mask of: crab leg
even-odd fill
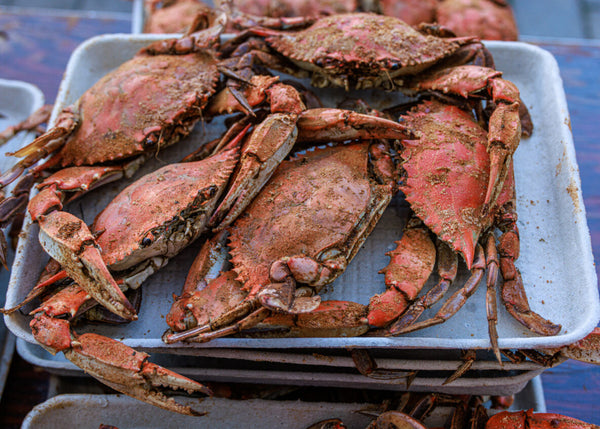
[[[53,105],[44,105],[20,123],[10,126],[0,133],[0,145],[2,145],[18,133],[22,131],[33,131],[31,130],[39,131],[40,126],[48,121],[53,107]]]
[[[202,415],[203,413],[181,404],[163,394],[164,389],[184,390],[189,393],[198,392],[210,395],[211,391],[206,386],[148,361],[149,355],[135,350],[115,340],[92,333],[77,335],[70,328],[69,321],[52,318],[43,313],[38,313],[31,322],[32,331],[37,341],[54,354],[61,350],[68,359],[92,376],[113,389],[137,399],[170,411],[188,415]]]
[[[544,336],[555,335],[561,330],[561,325],[555,324],[549,320],[545,319],[530,309],[524,287],[523,281],[521,275],[514,262],[518,256],[518,236],[514,231],[509,231],[501,236],[498,248],[500,256],[500,265],[502,274],[504,281],[501,291],[502,299],[507,310],[516,320],[534,332]]]
[[[82,220],[66,212],[54,211],[49,214],[38,218],[40,229],[40,243],[46,252],[53,258],[59,262],[73,280],[109,310],[128,320],[135,320],[137,316],[135,310],[117,285],[102,258],[101,252],[95,242],[95,238]]]
[[[385,254],[391,258],[389,265],[379,272],[384,274],[387,290],[383,293],[372,297],[369,304],[369,324],[376,327],[385,327],[392,321],[397,319],[407,308],[410,302],[416,299],[419,293],[434,269],[436,255],[435,246],[430,237],[429,232],[416,218],[412,218],[405,229],[400,241],[396,242],[397,248]],[[409,312],[415,312],[409,308]]]
[[[466,281],[464,286],[457,291],[445,302],[437,313],[432,318],[407,326],[402,329],[396,329],[393,325],[390,329],[397,335],[406,333],[436,325],[444,322],[455,314],[465,303],[468,298],[474,293],[482,279],[485,271],[485,257],[483,249],[480,245],[477,245],[475,259],[472,266],[472,273],[469,279]]]
[[[0,176],[0,189],[11,183],[20,176],[23,171],[48,155],[54,153],[63,147],[70,134],[78,125],[77,116],[71,108],[66,108],[59,116],[54,127],[50,130],[36,139],[26,146],[9,155],[24,158]]]
[[[486,297],[486,310],[488,322],[488,328],[489,336],[493,351],[498,362],[502,365],[501,353],[499,348],[498,341],[497,325],[498,315],[496,294],[499,275],[499,267],[500,263],[497,252],[495,238],[493,234],[488,234],[485,245],[486,247],[487,282]]]
[[[391,326],[386,329],[388,335],[398,335],[404,332],[409,326],[413,325],[426,309],[429,308],[441,299],[455,279],[457,273],[458,261],[456,254],[443,242],[438,242],[438,273],[440,280],[436,285],[425,294],[414,301],[408,308]]]
[[[534,332],[545,336],[558,334],[561,329],[561,325],[556,324],[544,318],[530,309],[521,274],[515,264],[519,256],[520,248],[519,232],[517,226],[517,219],[514,183],[514,171],[511,163],[505,184],[497,202],[501,205],[496,216],[499,227],[502,232],[497,248],[499,256],[499,268],[504,280],[501,290],[502,300],[507,310],[515,319]]]

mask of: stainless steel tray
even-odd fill
[[[460,353],[454,350],[437,351],[427,350],[370,350],[379,368],[395,372],[393,377],[385,378],[364,376],[358,372],[349,352],[345,350],[315,349],[308,353],[303,349],[288,349],[284,351],[241,349],[206,349],[198,349],[195,356],[153,353],[151,361],[196,380],[207,381],[304,386],[321,386],[421,392],[435,392],[451,394],[510,395],[520,392],[530,380],[543,372],[546,368],[532,362],[513,363],[505,362],[501,368],[492,356],[481,353],[466,375],[448,384],[444,381],[461,366]],[[17,339],[17,351],[23,359],[56,375],[63,376],[87,376],[83,371],[64,358],[62,354],[52,355],[42,347]]]
[[[22,121],[44,104],[44,97],[40,89],[31,84],[20,81],[0,79],[0,132],[8,127]],[[3,322],[0,326],[0,399],[2,394],[15,348],[16,337],[8,330]],[[18,134],[0,147],[2,153],[16,150],[33,138],[31,133],[23,132]],[[5,296],[9,281],[9,272],[0,266],[0,296]],[[15,159],[2,156],[0,160],[0,171],[4,172],[13,165]],[[10,265],[14,258],[14,253],[10,249],[6,259]],[[11,191],[13,186],[9,186],[6,191]],[[0,302],[4,304],[4,298]]]
[[[549,53],[539,48],[519,42],[485,42],[495,57],[498,69],[519,86],[524,100],[531,112],[535,128],[533,137],[523,140],[515,155],[519,221],[522,249],[517,264],[522,273],[532,309],[564,327],[557,336],[541,337],[529,332],[500,307],[498,328],[500,348],[537,348],[564,345],[582,338],[594,328],[600,318],[600,305],[589,232],[587,226],[566,101],[556,61]],[[326,348],[359,347],[399,349],[406,348],[443,348],[464,349],[489,347],[485,309],[485,284],[481,285],[459,313],[445,323],[396,338],[326,338],[257,339],[223,338],[203,344],[165,345],[160,338],[165,329],[164,316],[169,310],[173,293],[179,293],[187,270],[200,244],[196,244],[171,261],[167,267],[152,277],[143,288],[143,304],[137,321],[126,326],[84,326],[81,331],[93,331],[121,340],[127,345],[147,350],[191,353],[200,348]],[[75,101],[77,97],[100,77],[130,57],[144,45],[163,36],[141,35],[106,35],[90,39],[77,48],[69,62],[57,99],[54,117],[60,108]],[[390,237],[399,237],[402,225],[396,216],[397,206],[392,205],[346,272],[323,294],[323,298],[344,299],[367,303],[370,295],[384,291],[383,276],[377,273],[389,260],[383,255],[392,245]],[[12,274],[7,299],[7,306],[18,304],[35,283],[38,273],[46,259],[37,241],[38,228],[27,220]],[[176,161],[195,148],[199,139],[210,139],[222,132],[218,120],[198,125],[192,136],[166,151],[144,167],[138,176],[166,162]],[[103,188],[75,203],[72,209],[90,223],[96,214],[126,183],[118,183]],[[340,90],[320,90],[319,94],[325,101],[334,103],[349,96],[360,96],[379,108],[399,102],[399,95],[377,91],[348,94]],[[33,342],[28,326],[29,317],[19,312],[4,318],[8,327],[20,338]],[[464,280],[467,274],[463,268],[460,278]],[[578,255],[568,259],[563,255]],[[428,313],[437,311],[439,304]]]
[[[46,429],[59,428],[71,425],[81,428],[96,428],[101,424],[108,424],[123,428],[174,428],[187,427],[202,428],[259,427],[270,428],[303,429],[321,420],[328,418],[341,418],[348,428],[364,429],[372,419],[359,413],[362,410],[372,410],[372,405],[356,403],[285,401],[253,399],[240,401],[217,398],[206,399],[198,405],[192,398],[182,398],[178,400],[192,404],[198,409],[208,411],[208,415],[201,417],[189,417],[165,411],[122,395],[76,394],[62,394],[53,397],[34,408],[25,418],[21,429],[42,428]],[[532,409],[536,412],[546,412],[541,381],[535,377],[525,389],[516,395],[510,410]],[[441,427],[453,410],[449,407],[437,407],[425,421],[427,427]]]

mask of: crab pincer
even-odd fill
[[[189,393],[196,392],[211,395],[211,390],[204,385],[148,361],[149,355],[135,350],[113,339],[93,333],[78,335],[73,332],[68,321],[50,317],[43,313],[38,313],[31,322],[31,328],[37,341],[54,354],[62,351],[66,358],[92,376],[99,379],[105,384],[118,391],[140,400],[170,411],[188,415],[201,415],[206,414],[179,403],[165,395],[166,390],[183,390]]]

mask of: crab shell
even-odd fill
[[[145,6],[147,17],[143,31],[145,33],[184,33],[194,22],[196,15],[202,13],[211,14],[211,7],[198,0],[185,0],[163,1],[150,0],[145,2]]]
[[[181,137],[187,135],[200,116],[201,109],[215,91],[219,75],[216,58],[210,50],[184,55],[139,55],[124,63],[114,71],[104,76],[81,96],[74,108],[79,124],[60,152],[62,166],[77,165],[89,165],[128,158],[142,153],[157,145],[164,146],[175,142]]]
[[[437,22],[442,25],[450,29],[458,36],[476,35],[482,39],[516,41],[518,38],[518,29],[513,12],[509,4],[503,0],[445,0],[439,3],[437,11]]]
[[[412,130],[417,139],[403,141],[404,147],[401,154],[407,177],[404,184],[401,188],[416,215],[441,239],[446,242],[463,255],[469,268],[473,260],[475,247],[482,231],[489,226],[490,218],[481,216],[490,170],[490,160],[486,148],[487,137],[485,131],[474,121],[470,114],[455,106],[431,101],[422,103],[400,119]],[[449,124],[440,128],[440,124]]]
[[[358,0],[283,0],[237,0],[233,2],[239,10],[246,13],[259,16],[282,17],[298,17],[328,15],[352,12],[356,10],[358,6]]]
[[[436,21],[436,11],[438,4],[438,0],[378,0],[373,2],[377,4],[377,8],[383,15],[396,17],[411,25],[417,25],[421,23],[432,23]]]
[[[260,193],[231,228],[230,245],[234,268],[245,290],[252,291],[251,295],[263,286],[270,283],[269,272],[273,263],[284,258],[302,255],[321,263],[334,260],[343,261],[340,267],[324,283],[329,283],[337,277],[356,253],[392,198],[392,184],[381,185],[369,178],[369,144],[356,144],[317,149],[282,163]]]
[[[360,89],[382,86],[396,77],[403,75],[414,75],[456,52],[468,39],[446,39],[421,33],[397,18],[367,13],[353,13],[322,18],[307,29],[295,32],[285,32],[266,38],[267,42],[277,51],[298,64],[300,68],[316,72],[322,77],[323,81],[313,80],[312,85],[320,87],[330,85]]]
[[[201,161],[168,165],[143,177],[127,187],[96,217],[93,227],[94,234],[99,234],[97,242],[102,249],[103,260],[113,270],[123,270],[158,255],[170,258],[198,237],[203,231],[236,164],[238,157],[237,150],[228,150],[207,159]]]

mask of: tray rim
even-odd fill
[[[51,397],[37,405],[28,413],[23,422],[23,429],[33,429],[32,422],[43,420],[44,414],[53,407],[63,408],[72,404],[82,404],[85,400],[92,401],[92,405],[101,407],[109,405],[115,401],[122,402],[124,407],[136,406],[135,399],[119,394],[70,393],[62,393]],[[525,388],[515,394],[515,403],[508,409],[511,411],[532,408],[534,412],[539,413],[547,412],[542,383],[538,375],[528,382]],[[320,406],[335,409],[342,408],[351,410],[365,407],[367,403],[333,402],[315,402],[280,400],[265,400],[256,399],[245,401],[249,404],[263,404],[270,403],[279,407],[287,405],[305,407],[308,403],[312,408]],[[217,398],[225,406],[229,400]]]
[[[124,343],[129,346],[150,349],[162,348],[185,354],[188,349],[222,347],[257,348],[315,348],[314,339],[293,338],[283,339],[250,339],[222,338],[202,344],[184,344],[166,345],[159,339],[145,339],[123,339]],[[535,337],[499,338],[500,348],[536,348],[557,347],[572,343],[584,337],[596,327],[600,318],[600,300],[597,287],[589,290],[590,306],[586,309],[588,320],[576,329],[551,337]],[[585,283],[598,284],[592,251],[591,238],[587,222],[573,140],[571,132],[565,132],[561,135],[566,157],[562,161],[572,172],[576,187],[573,197],[579,208],[575,215],[578,226],[576,231],[582,244],[587,269],[583,274]],[[456,339],[428,337],[409,337],[387,338],[365,337],[349,337],[347,338],[327,338],[327,345],[318,345],[324,348],[357,347],[400,348],[457,348]],[[499,47],[524,50],[540,55],[551,64],[549,72],[554,74],[560,84],[556,100],[557,106],[568,115],[568,109],[558,65],[551,53],[539,47],[522,42],[506,42],[484,41],[489,48]],[[65,76],[73,72],[78,57],[91,45],[107,41],[126,40],[139,43],[163,39],[175,35],[127,34],[112,34],[97,36],[87,40],[77,47],[70,58]],[[31,334],[22,331],[15,321],[13,315],[5,315],[5,323],[13,333],[29,342],[36,343]],[[472,339],[464,338],[460,347],[478,349],[490,347],[489,339]],[[50,122],[53,123],[61,107],[57,101],[63,100],[68,90],[67,83],[64,79],[61,84]],[[9,287],[8,304],[9,295],[15,303],[14,289]],[[29,226],[30,219],[26,219],[25,225]],[[11,285],[14,278],[11,274]]]
[[[13,356],[16,349],[15,347],[17,338],[11,330],[7,326],[3,325],[0,329],[5,330],[3,341],[0,345],[0,400],[2,397]],[[31,98],[31,104],[29,114],[33,113],[44,105],[45,99],[43,92],[35,85],[25,81],[0,78],[0,91],[9,88],[18,90],[28,94]],[[0,290],[4,291],[5,285],[0,285]],[[9,255],[12,257],[12,250]],[[7,283],[6,288],[9,287]]]

